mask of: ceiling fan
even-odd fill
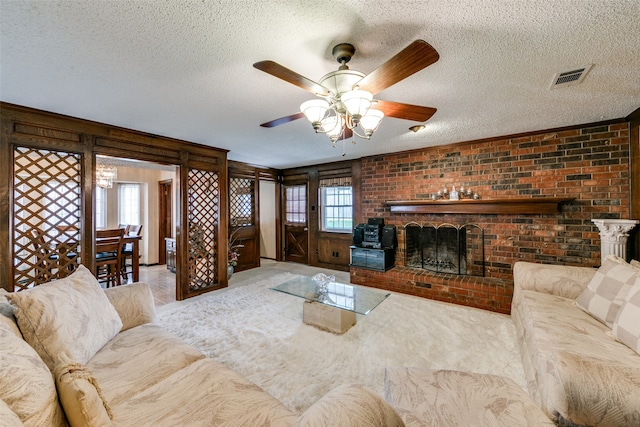
[[[426,121],[436,112],[434,108],[374,99],[374,95],[434,63],[439,59],[439,55],[435,49],[423,40],[416,40],[389,60],[367,75],[359,71],[352,70],[346,65],[355,53],[354,46],[347,43],[337,44],[331,53],[340,64],[339,69],[323,76],[317,83],[273,61],[266,60],[252,64],[255,68],[295,85],[319,97],[304,103],[300,106],[300,112],[264,123],[259,126],[269,128],[277,126],[305,117],[309,120],[317,133],[326,133],[335,147],[337,141],[347,139],[354,135],[368,140],[385,116],[420,122]]]

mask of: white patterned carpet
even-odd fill
[[[219,292],[159,309],[157,322],[172,333],[198,348],[211,358],[227,365],[270,393],[295,412],[301,413],[332,388],[345,383],[360,383],[383,395],[384,368],[390,366],[411,366],[435,369],[450,369],[507,376],[524,388],[525,381],[513,324],[510,316],[394,293],[367,316],[357,316],[357,324],[343,335],[333,335],[302,323],[302,299],[268,289],[295,276],[285,272],[264,281]]]

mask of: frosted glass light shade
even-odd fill
[[[305,116],[314,126],[316,130],[320,127],[320,122],[325,116],[327,112],[330,108],[330,104],[326,100],[320,99],[315,99],[304,102],[300,107],[300,110]]]
[[[373,133],[378,127],[384,117],[384,113],[382,111],[370,108],[364,116],[360,120],[360,125],[364,132],[367,137],[370,137]]]
[[[341,116],[337,115],[329,116],[322,120],[322,126],[323,132],[325,132],[332,142],[335,142],[343,132],[343,124]]]
[[[357,124],[362,116],[366,114],[372,102],[373,95],[367,91],[359,90],[354,90],[345,93],[341,96],[341,100],[347,111],[352,117],[354,124]]]

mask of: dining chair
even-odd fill
[[[122,279],[126,283],[128,283],[129,277],[129,272],[133,272],[133,255],[134,257],[133,249],[134,243],[123,243],[122,260],[122,266],[121,271]],[[142,225],[129,225],[127,229],[129,231],[124,235],[129,236],[141,236]]]
[[[58,257],[52,249],[50,245],[45,241],[44,234],[40,229],[31,229],[32,241],[35,251],[36,261],[34,265],[35,269],[35,280],[37,285],[51,281],[55,277],[54,274],[57,267],[57,263]]]
[[[96,230],[96,276],[101,283],[105,283],[106,287],[117,286],[121,284],[120,270],[122,259],[123,238],[125,229],[120,228],[108,230]]]

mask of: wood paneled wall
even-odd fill
[[[307,182],[308,186],[308,250],[309,265],[326,268],[349,271],[350,253],[349,247],[352,242],[352,234],[321,232],[319,224],[319,203],[318,199],[319,179],[346,176],[351,176],[354,198],[354,224],[363,222],[361,191],[361,160],[353,160],[283,170],[282,175],[284,182],[290,180]]]
[[[243,245],[239,249],[239,259],[234,271],[240,271],[261,266],[260,265],[260,181],[273,181],[278,183],[279,170],[233,161],[228,161],[229,180],[236,178],[241,179],[252,180],[254,184],[253,189],[253,197],[254,205],[252,211],[252,220],[250,225],[239,227],[234,227],[232,218],[230,218],[230,233],[235,231],[235,245]],[[276,230],[276,237],[280,233]],[[276,222],[279,229],[279,221]]]

